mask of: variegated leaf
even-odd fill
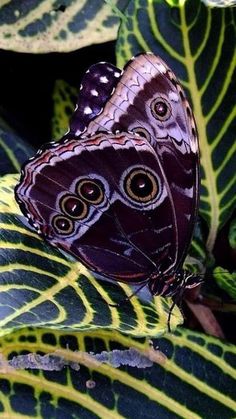
[[[115,0],[111,3],[103,0],[65,0],[62,2],[58,0],[25,0],[23,1],[2,1],[0,7],[0,48],[8,50],[12,50],[20,52],[43,53],[55,51],[60,52],[72,51],[90,45],[110,41],[116,38],[119,21],[119,16],[116,11],[116,8],[123,9],[128,0]]]
[[[235,397],[235,386],[236,376],[235,363],[236,351],[235,346],[205,335],[184,330],[154,341],[134,339],[130,336],[104,330],[79,333],[34,329],[30,328],[19,331],[0,339],[0,344],[2,353],[0,371],[0,417],[47,418],[51,417],[72,418],[147,418],[219,418],[230,419],[234,417],[236,408]]]
[[[236,273],[235,271],[232,275],[231,273],[226,271],[223,267],[216,267],[214,270],[214,277],[218,286],[226,292],[227,292],[229,296],[233,298],[234,301],[236,301]]]
[[[236,248],[236,217],[235,220],[234,218],[230,224],[229,233],[229,241],[230,245],[235,252]]]
[[[19,173],[21,166],[25,160],[32,156],[34,152],[32,147],[28,145],[24,142],[15,133],[8,131],[4,130],[0,128],[0,176],[10,173]]]
[[[52,139],[60,139],[65,133],[68,129],[69,124],[69,120],[73,114],[78,94],[78,89],[71,86],[63,80],[56,80],[54,88],[53,97],[54,109],[52,121]]]

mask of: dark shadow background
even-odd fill
[[[105,61],[115,63],[115,42],[109,42],[104,44],[94,45],[69,53],[31,54],[0,50],[1,73],[0,84],[0,113],[4,119],[22,138],[27,141],[36,148],[51,140],[51,122],[53,107],[52,96],[55,80],[62,79],[75,86],[78,85],[78,90],[83,75],[90,65],[100,61]]]

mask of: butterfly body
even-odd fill
[[[69,131],[60,142],[43,147],[23,168],[20,182],[16,189],[16,198],[24,214],[43,237],[54,245],[67,251],[93,271],[113,280],[134,284],[147,283],[152,294],[175,295],[183,285],[191,287],[195,284],[181,269],[191,238],[198,207],[198,146],[196,129],[193,116],[184,94],[173,73],[160,58],[150,54],[143,54],[130,61],[122,73],[112,65],[100,63],[92,67],[86,75]]]

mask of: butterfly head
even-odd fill
[[[199,284],[203,282],[203,278],[195,274],[185,270],[180,270],[180,271],[167,274],[161,274],[160,272],[152,274],[149,279],[148,284],[150,292],[154,295],[160,295],[164,297],[172,297],[177,294],[182,294],[185,290],[194,288],[198,286]]]

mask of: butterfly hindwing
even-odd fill
[[[53,244],[73,254],[91,269],[117,280],[135,281],[146,280],[156,266],[153,260],[157,260],[161,269],[166,269],[166,252],[169,256],[167,263],[174,262],[176,241],[172,208],[160,168],[157,155],[145,139],[140,139],[133,135],[111,135],[99,134],[80,141],[74,140],[56,145],[40,154],[25,166],[22,181],[16,191],[18,199],[25,214],[30,214],[30,220],[43,236]],[[89,186],[95,186],[97,193],[97,200],[86,198]],[[139,189],[146,180],[147,189],[142,196],[138,196]]]

